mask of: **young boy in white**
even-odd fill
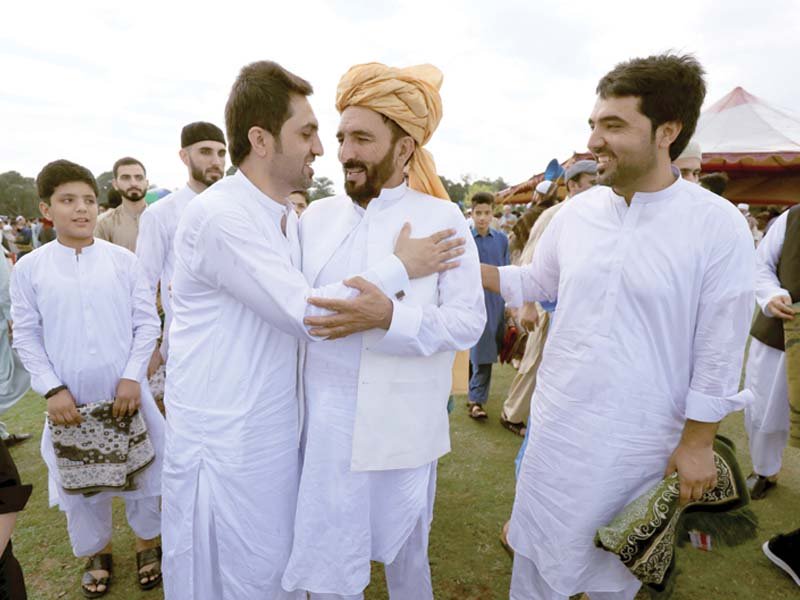
[[[136,479],[136,490],[123,492],[104,492],[88,497],[65,493],[61,487],[49,428],[45,425],[41,450],[49,471],[49,496],[51,506],[58,505],[67,515],[68,532],[75,556],[89,558],[81,588],[87,598],[106,594],[111,577],[112,496],[124,497],[128,522],[135,533],[140,586],[146,590],[160,582],[160,553],[157,548],[160,525],[159,495],[164,423],[144,380],[146,367],[160,331],[159,322],[146,282],[134,254],[124,248],[92,237],[97,217],[97,184],[88,169],[61,159],[45,166],[37,178],[41,214],[54,222],[58,239],[23,257],[14,268],[11,280],[13,345],[31,376],[32,389],[46,397],[48,416],[55,425],[76,425],[82,421],[76,406],[114,400],[114,416],[130,415],[141,409],[157,457]]]

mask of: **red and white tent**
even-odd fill
[[[724,195],[733,202],[746,202],[752,204],[792,204],[800,202],[800,116],[775,107],[738,87],[701,113],[694,138],[699,144],[703,153],[703,172],[726,171],[731,179]]]

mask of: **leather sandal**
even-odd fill
[[[81,582],[81,590],[85,598],[98,598],[108,593],[112,577],[112,554],[108,553],[97,554],[89,558],[86,564],[84,573]],[[109,576],[97,578],[90,571],[105,570]],[[92,591],[87,588],[88,585],[105,585],[104,591]]]
[[[136,551],[137,573],[137,581],[140,589],[144,591],[152,589],[160,584],[162,580],[161,564],[162,550],[161,545],[137,552]],[[140,570],[153,565],[154,567],[144,572]],[[143,583],[142,578],[150,578],[155,577]]]
[[[485,420],[488,416],[480,404],[476,403],[471,403],[469,407],[468,413],[470,417],[476,420]]]

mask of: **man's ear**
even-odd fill
[[[407,135],[400,138],[397,143],[397,157],[401,165],[407,164],[416,147],[416,143],[412,137]]]
[[[250,143],[252,152],[257,156],[261,158],[266,158],[275,150],[275,140],[273,135],[261,127],[253,126],[248,131],[248,139]]]
[[[179,156],[184,165],[188,167],[189,165],[189,155],[188,148],[182,148],[179,152]]]
[[[678,121],[668,121],[660,125],[657,130],[657,143],[659,148],[664,148],[668,149],[678,136],[682,130],[682,123]]]
[[[39,210],[42,216],[48,220],[52,220],[50,217],[50,205],[43,201],[40,201],[39,206]]]

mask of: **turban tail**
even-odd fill
[[[405,68],[391,68],[376,62],[353,66],[341,79],[337,88],[336,107],[341,114],[349,106],[359,106],[373,110],[392,120],[416,141],[417,147],[409,163],[409,186],[413,189],[444,199],[449,197],[437,174],[433,156],[422,147],[427,143],[436,129],[442,117],[442,104],[439,92],[443,77],[441,72],[433,65],[421,65]]]

